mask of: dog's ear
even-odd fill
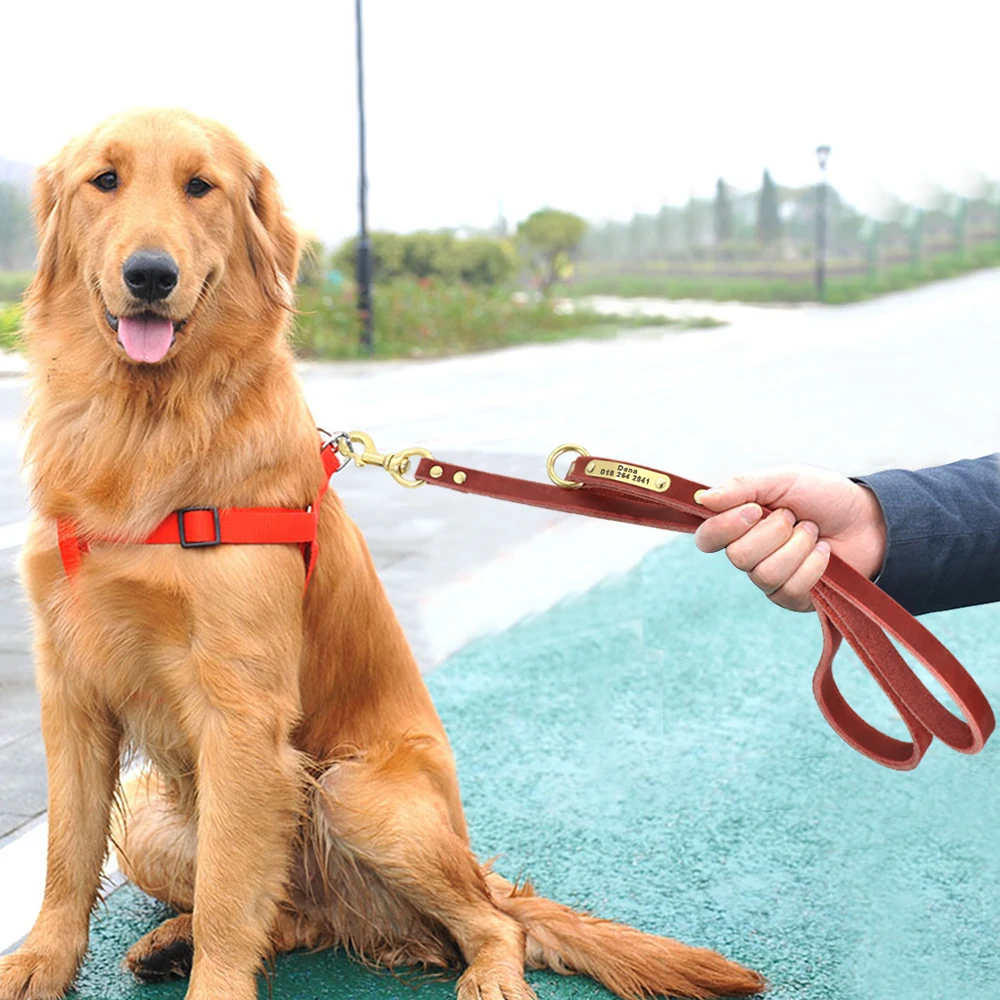
[[[60,253],[59,228],[60,206],[58,172],[53,165],[38,168],[33,187],[33,208],[38,239],[37,269],[34,284],[35,288],[42,292],[46,291],[54,282],[58,268]]]
[[[300,253],[300,237],[295,227],[285,214],[274,176],[264,165],[256,164],[251,178],[247,232],[247,248],[252,269],[266,298],[276,305],[286,308],[293,308],[292,290],[297,278]]]

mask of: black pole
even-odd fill
[[[827,223],[827,197],[826,166],[830,151],[830,146],[818,146],[816,151],[821,172],[821,177],[817,190],[816,213],[815,283],[816,298],[819,302],[825,301]]]
[[[362,326],[360,346],[362,350],[369,355],[374,353],[374,347],[371,286],[372,272],[371,247],[368,234],[367,209],[366,136],[365,126],[361,0],[355,0],[356,30],[356,49],[359,141],[359,213],[360,223],[356,262],[356,275],[358,288],[357,307]]]
[[[824,301],[825,295],[826,245],[826,182],[824,173],[817,190],[816,254],[816,271],[815,275],[816,295],[818,301]]]

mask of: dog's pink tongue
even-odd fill
[[[120,316],[118,326],[118,338],[130,358],[140,362],[159,362],[169,350],[174,336],[173,322],[169,319],[146,315],[130,317]]]

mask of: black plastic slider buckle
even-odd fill
[[[190,507],[177,510],[180,546],[186,549],[217,546],[221,544],[221,534],[219,512],[217,507]],[[186,538],[184,518],[186,514],[200,511],[211,512],[213,516],[215,538],[202,541],[191,541]]]

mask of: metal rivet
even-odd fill
[[[596,462],[592,461],[587,464],[585,471],[589,474],[592,474],[596,466]]]
[[[656,481],[656,488],[659,490],[665,490],[668,485],[667,479],[661,478]]]
[[[433,478],[440,478],[443,474],[443,468],[439,465],[434,465],[430,470],[430,476]]]
[[[700,489],[694,492],[693,498],[694,502],[701,505],[701,496],[707,491],[704,489]]]
[[[467,474],[463,471],[457,471],[453,477],[453,481],[457,484],[461,485],[465,482],[467,478]]]

